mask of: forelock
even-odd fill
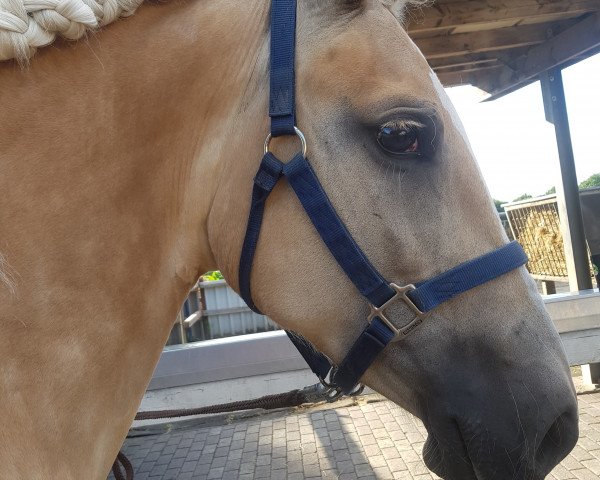
[[[434,0],[338,0],[337,5],[338,11],[341,13],[346,13],[355,12],[371,3],[372,4],[383,4],[402,24],[413,10],[432,4]],[[322,6],[319,0],[313,0],[317,6]]]
[[[433,0],[366,0],[369,1],[379,1],[394,14],[398,20],[403,24],[409,11],[410,12],[412,8],[420,8],[433,3]]]

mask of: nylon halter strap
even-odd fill
[[[331,203],[306,157],[306,143],[302,134],[295,126],[294,73],[296,6],[296,0],[273,0],[271,7],[271,39],[270,102],[271,131],[265,143],[265,153],[254,180],[250,212],[239,265],[239,286],[241,295],[251,309],[260,313],[252,299],[250,281],[253,258],[259,238],[266,199],[282,176],[286,178],[323,241],[337,262],[362,295],[368,300],[371,309],[365,328],[339,366],[333,366],[327,357],[315,349],[307,340],[292,332],[287,333],[314,372],[324,381],[326,377],[337,394],[351,393],[362,376],[378,355],[390,342],[400,340],[422,323],[430,310],[458,295],[524,265],[527,261],[526,254],[517,242],[511,242],[498,249],[453,268],[424,282],[402,286],[389,282],[380,274],[354,240]],[[302,142],[302,150],[285,164],[268,151],[271,137],[297,134]],[[400,328],[386,316],[386,309],[396,302],[403,302],[412,313],[412,320]]]

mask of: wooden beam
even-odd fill
[[[454,56],[432,59],[429,60],[429,65],[436,71],[440,71],[457,67],[463,67],[488,63],[499,62],[509,66],[518,58],[529,50],[529,47],[524,47],[520,48],[515,48],[505,51],[485,52],[468,54],[461,56]]]
[[[543,43],[558,30],[572,26],[575,22],[569,20],[558,24],[546,25],[548,24],[519,26],[485,31],[444,36],[430,37],[414,40],[417,45],[428,60],[444,58],[454,56],[463,56],[469,54],[484,52],[489,52],[536,45]]]
[[[474,65],[498,62],[497,55],[493,52],[489,53],[471,54],[461,56],[455,56],[442,58],[432,59],[428,62],[434,71],[440,71],[453,68],[470,66]]]
[[[500,0],[444,2],[439,0],[431,7],[425,8],[421,11],[413,11],[409,16],[410,22],[407,29],[409,33],[435,32],[440,30],[456,28],[468,28],[472,30],[482,30],[493,29],[503,26],[517,25],[523,23],[542,23],[564,19],[577,17],[589,12],[600,11],[600,0],[552,0],[544,2],[528,0]]]
[[[485,73],[483,72],[489,73],[490,70],[496,70],[500,67],[502,67],[502,65],[495,64],[495,65],[474,66],[472,67],[461,69],[457,69],[453,71],[447,72],[442,72],[447,74],[458,73],[464,75],[474,73]]]
[[[477,86],[479,84],[484,83],[503,69],[502,66],[495,65],[493,66],[475,69],[471,69],[448,72],[436,72],[437,75],[444,87],[451,87],[465,85],[473,85]]]
[[[558,66],[563,66],[600,49],[600,14],[594,14],[589,16],[575,25],[544,43],[534,47],[514,62],[513,69],[504,67],[495,75],[476,85],[491,94],[491,99],[497,98],[528,84],[536,80],[539,74]]]

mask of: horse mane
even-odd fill
[[[96,30],[113,22],[120,17],[131,16],[144,0],[0,0],[0,61],[15,59],[22,64],[27,64],[38,48],[51,44],[58,35],[71,40],[77,40],[90,31]],[[402,22],[409,5],[423,5],[431,2],[429,0],[379,0]]]
[[[5,60],[15,59],[20,63],[26,63],[34,54],[37,48],[49,45],[59,35],[67,39],[76,40],[82,37],[89,31],[95,30],[111,23],[120,17],[132,15],[143,0],[0,0],[0,61]]]
[[[407,15],[412,17],[411,13],[411,9],[419,8],[427,6],[433,4],[435,0],[380,0],[396,17],[400,22],[404,25]]]

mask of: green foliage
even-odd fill
[[[504,210],[505,209],[501,206],[504,204],[508,202],[497,200],[498,199],[493,199],[494,204],[497,211],[498,212],[503,212]]]
[[[202,280],[205,281],[214,281],[223,280],[224,278],[220,271],[211,271],[202,275]]]
[[[600,187],[600,172],[592,175],[587,179],[583,181],[579,184],[579,190],[583,189],[595,187]],[[534,198],[530,195],[526,193],[513,200],[514,202],[527,199]],[[545,192],[545,195],[556,194],[556,188],[557,187],[553,186]],[[495,206],[496,204],[496,209],[500,212],[498,203],[502,203],[494,200]]]
[[[515,202],[528,199],[533,198],[531,194],[526,193],[518,197],[513,200]]]
[[[590,188],[595,187],[600,187],[600,173],[597,173],[592,175],[587,179],[583,181],[579,184],[579,188],[582,189]]]

